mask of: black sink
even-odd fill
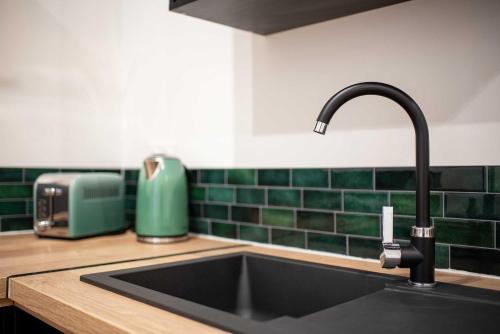
[[[419,318],[419,307],[427,319],[431,319],[433,314],[432,307],[441,303],[442,307],[436,317],[446,316],[446,310],[455,310],[454,316],[464,319],[456,311],[467,312],[471,308],[480,317],[500,313],[500,293],[492,291],[468,288],[445,284],[430,291],[407,288],[404,278],[249,253],[236,253],[227,255],[80,276],[83,281],[140,301],[232,332],[251,333],[325,333],[336,327],[336,332],[362,332],[363,328],[369,332],[369,323],[383,317],[395,318],[389,326],[376,327],[383,333],[398,332],[398,325],[407,331],[412,320]],[[389,306],[383,304],[390,295],[396,303]],[[398,320],[397,310],[406,315]],[[478,328],[471,319],[471,328]],[[467,323],[458,328],[468,329]],[[484,329],[485,319],[479,319],[482,323]],[[458,300],[462,308],[456,308]],[[421,305],[429,305],[424,311]],[[422,300],[429,303],[420,304]],[[361,317],[355,316],[358,311]]]
[[[384,289],[386,283],[399,279],[392,276],[371,273],[249,253],[238,253],[233,254],[125,270],[86,275],[82,276],[81,280],[150,304],[220,327],[233,331],[241,331],[248,327],[255,327],[257,322],[263,322],[285,316],[299,318],[363,296]],[[234,321],[236,326],[230,326]],[[241,328],[242,323],[247,325]]]

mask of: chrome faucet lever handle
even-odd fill
[[[401,248],[399,244],[394,243],[393,236],[393,207],[389,206],[384,206],[383,209],[382,230],[383,238],[382,244],[383,246],[383,251],[380,257],[381,266],[384,268],[394,268],[401,264]]]

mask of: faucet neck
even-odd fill
[[[324,134],[326,130],[326,127],[337,110],[344,104],[350,100],[360,96],[369,95],[376,95],[385,97],[392,100],[400,105],[406,112],[409,116],[414,127],[416,140],[416,227],[430,227],[429,198],[429,133],[427,123],[422,111],[414,100],[407,94],[396,87],[381,83],[373,82],[364,82],[347,87],[330,98],[323,108],[317,119],[317,123],[315,131]]]

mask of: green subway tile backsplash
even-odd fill
[[[0,182],[22,182],[23,180],[23,169],[21,168],[0,168]]]
[[[317,251],[321,251],[341,254],[346,255],[346,237],[344,236],[329,234],[309,232],[307,236],[308,244],[308,249]]]
[[[232,169],[228,170],[228,184],[245,185],[255,185],[256,183],[256,174],[255,170],[251,169]]]
[[[278,206],[283,206],[300,207],[301,203],[301,197],[300,190],[282,189],[269,189],[267,195],[269,205]]]
[[[329,170],[327,169],[292,169],[292,186],[297,187],[310,187],[329,188],[329,174],[328,176]]]
[[[393,192],[390,196],[390,200],[391,204],[394,208],[394,214],[403,215],[415,215],[416,211],[416,196],[414,192]],[[442,195],[433,193],[430,197],[430,215],[434,217],[443,217],[442,200]]]
[[[258,224],[260,219],[259,212],[259,208],[255,207],[236,206],[232,206],[231,209],[231,220],[241,222],[253,223]]]
[[[340,210],[342,205],[341,204],[341,192],[337,191],[308,190],[304,190],[303,197],[303,204],[305,208],[311,208],[329,210]]]
[[[228,206],[224,205],[208,204],[204,204],[203,209],[204,217],[209,218],[215,219],[226,220],[228,219]]]
[[[208,199],[209,201],[222,202],[233,202],[234,200],[234,189],[229,187],[212,187],[212,186],[208,188]]]
[[[32,194],[33,186],[31,185],[18,185],[4,184],[0,184],[0,199],[9,199],[28,198],[32,198]]]
[[[262,169],[258,171],[258,185],[283,186],[289,186],[290,182],[290,170],[286,169]]]
[[[207,234],[234,239],[304,248],[320,251],[377,259],[381,251],[380,235],[382,206],[394,205],[394,237],[408,243],[411,228],[415,223],[415,179],[414,168],[385,168],[298,168],[256,169],[250,168],[218,169],[187,169],[187,175],[190,185],[189,198],[190,232]],[[451,268],[499,275],[500,241],[500,166],[453,166],[449,167],[430,167],[430,185],[433,192],[430,199],[430,209],[433,223],[436,229],[436,267],[441,268]],[[0,231],[14,231],[32,228],[32,186],[37,177],[46,172],[60,172],[59,168],[10,168],[0,168]],[[109,170],[122,173],[126,183],[126,195],[127,219],[133,222],[135,218],[135,207],[139,169]],[[103,171],[106,169],[85,169],[75,168],[70,171]]]
[[[230,238],[234,239],[237,235],[237,225],[229,223],[226,223],[212,222],[211,228],[212,232],[213,235],[221,237]]]
[[[373,173],[372,169],[332,169],[331,172],[331,184],[332,188],[355,189],[373,189]]]
[[[488,168],[488,191],[491,192],[495,192],[500,193],[500,166],[491,166],[489,167]]]
[[[445,216],[453,218],[468,218],[473,219],[496,220],[500,220],[500,194],[475,194],[453,193],[447,193],[445,196]]]
[[[379,237],[380,235],[380,217],[372,215],[350,214],[336,213],[336,229],[337,233],[368,236]]]
[[[262,208],[262,224],[267,225],[287,227],[294,227],[294,211],[286,209],[280,209]]]
[[[378,214],[382,213],[382,207],[388,205],[388,193],[362,192],[344,192],[344,211],[353,212],[378,213]]]
[[[449,262],[449,246],[445,245],[436,244],[435,253],[435,262],[436,268],[445,268],[445,269],[450,267]]]
[[[203,234],[208,234],[209,232],[209,225],[208,221],[201,219],[191,219],[189,223],[189,228],[190,232],[198,233]]]
[[[369,258],[378,259],[382,251],[382,247],[381,240],[377,239],[368,239],[353,237],[350,236],[348,239],[348,255],[353,256],[365,258]]]
[[[436,241],[442,243],[446,243],[462,245],[467,245],[484,247],[488,247],[492,248],[494,246],[495,230],[494,222],[486,222],[466,220],[446,219],[435,219],[434,222],[436,237]]]
[[[223,184],[225,181],[225,174],[224,170],[216,170],[209,169],[205,170],[201,170],[201,183],[218,184]]]
[[[429,178],[430,186],[431,190],[442,191],[461,191],[480,192],[485,191],[485,178],[484,180],[485,171],[485,167],[470,166],[472,167],[431,167]],[[416,184],[415,168],[380,168],[376,170],[376,189],[383,190],[415,190]]]
[[[236,200],[238,203],[251,204],[265,204],[265,190],[263,189],[249,188],[238,188],[236,191]]]
[[[308,211],[299,210],[297,213],[297,227],[302,229],[323,231],[334,232],[334,217],[333,213],[324,212]]]
[[[305,232],[300,231],[288,230],[277,229],[273,228],[271,232],[272,238],[272,244],[293,247],[301,248],[305,248]]]
[[[252,226],[240,225],[239,228],[239,236],[241,240],[243,240],[264,243],[269,243],[269,229],[265,227]]]

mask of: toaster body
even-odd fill
[[[124,183],[122,177],[113,173],[60,173],[58,174],[44,174],[38,177],[34,186],[34,229],[36,234],[40,236],[74,239],[90,236],[115,232],[126,229],[128,225],[125,219],[124,210]]]

